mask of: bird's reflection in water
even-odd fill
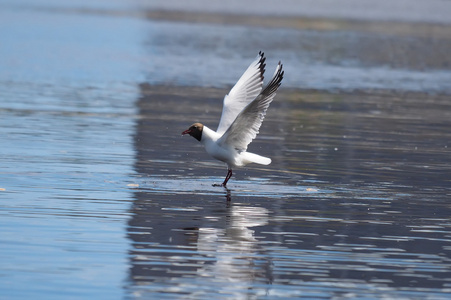
[[[130,279],[134,286],[133,291],[143,295],[160,291],[166,293],[169,287],[185,294],[191,294],[196,296],[219,292],[233,295],[233,299],[248,298],[250,290],[264,294],[268,292],[268,288],[272,281],[272,263],[255,234],[255,229],[268,223],[268,209],[261,207],[253,207],[233,202],[233,191],[227,191],[220,201],[207,203],[198,211],[168,210],[164,207],[167,203],[151,202],[137,206],[130,224],[130,238],[134,241],[134,246],[130,253],[131,257]],[[200,201],[193,198],[191,203]]]
[[[233,205],[231,200],[231,191],[227,189],[227,213],[224,228],[199,228],[197,246],[198,252],[206,256],[214,259],[214,263],[205,265],[197,270],[198,276],[214,278],[218,281],[233,283],[233,288],[237,290],[241,289],[244,290],[251,288],[256,281],[268,283],[272,282],[271,262],[267,260],[267,256],[262,254],[262,248],[258,245],[258,241],[254,235],[255,231],[250,228],[267,225],[268,221],[268,209],[261,207],[253,207],[249,206]],[[224,286],[225,290],[231,286]]]

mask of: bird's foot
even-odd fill
[[[211,186],[218,187],[222,187],[226,188],[226,185],[222,183],[223,184],[214,184]]]

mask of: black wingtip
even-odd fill
[[[279,86],[284,76],[283,64],[279,61],[279,67],[280,65],[279,72],[279,76],[277,76],[281,78],[280,79]]]
[[[259,63],[263,64],[265,62],[266,58],[264,55],[264,52],[260,51],[259,54],[260,58]]]
[[[259,63],[260,75],[262,82],[264,78],[265,69],[266,65],[265,60],[266,62],[266,57],[264,56],[264,52],[260,51],[259,53],[260,57]]]
[[[275,93],[281,84],[284,74],[283,68],[283,64],[279,61],[279,63],[277,69],[273,77],[261,94],[266,94],[268,95],[272,93]]]
[[[279,85],[280,85],[280,84],[282,80],[284,75],[283,65],[280,60],[278,64],[278,69],[273,79],[275,82],[276,80]]]

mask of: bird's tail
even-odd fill
[[[248,152],[244,152],[246,153],[243,153],[243,160],[244,164],[255,163],[264,165],[268,165],[271,163],[271,159],[266,157],[261,156],[253,153]]]

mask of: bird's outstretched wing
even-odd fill
[[[228,129],[217,142],[223,145],[229,145],[240,151],[245,151],[250,142],[257,136],[267,110],[270,104],[274,98],[283,78],[284,73],[282,69],[282,64],[279,62],[272,79],[265,89],[250,103],[242,110]]]
[[[250,65],[235,85],[224,98],[223,105],[223,109],[217,132],[221,135],[227,130],[234,121],[240,112],[253,100],[258,96],[262,89],[263,81],[263,75],[265,71],[265,61],[264,52],[260,52],[256,58]]]

